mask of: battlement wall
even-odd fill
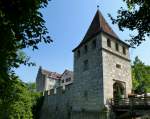
[[[45,91],[44,98],[45,98],[44,101],[42,109],[42,112],[43,114],[41,119],[47,119],[47,117],[51,117],[51,119],[55,119],[59,118],[58,119],[62,118],[63,119],[67,119],[69,115],[69,111],[70,113],[72,109],[72,84],[68,85],[66,85],[64,89],[64,87],[59,87],[54,89],[48,90],[50,91]]]

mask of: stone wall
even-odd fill
[[[106,112],[102,112],[98,110],[89,110],[85,108],[86,109],[78,110],[74,110],[73,108],[73,104],[72,100],[73,95],[72,90],[70,90],[73,85],[70,85],[69,90],[67,86],[65,92],[61,92],[64,90],[62,88],[58,88],[56,94],[51,94],[49,95],[47,90],[47,93],[45,93],[43,106],[41,111],[41,115],[40,119],[107,119],[107,115]]]
[[[101,108],[103,108],[103,87],[103,83],[102,78],[103,80],[102,73],[102,62],[101,53],[100,49],[101,49],[100,35],[98,35],[85,44],[86,45],[88,49],[87,53],[85,53],[84,45],[76,50],[74,54],[74,81],[73,90],[75,95],[73,99],[73,104],[74,110],[79,111],[86,109],[85,110],[93,111],[101,110]],[[84,61],[87,60],[88,60],[88,69],[84,71]],[[92,48],[92,43],[95,39],[96,43],[96,47],[94,48]],[[78,57],[78,50],[80,50],[80,57]]]
[[[129,51],[128,47],[112,38],[110,38],[107,36],[103,34],[102,37],[102,49],[103,67],[103,73],[104,91],[104,100],[106,105],[107,101],[107,100],[113,98],[113,84],[117,81],[119,81],[123,83],[125,87],[125,97],[126,97],[131,93],[132,87],[131,71],[131,67],[129,55]],[[107,39],[108,37],[111,41],[111,48],[107,46]],[[118,42],[119,46],[119,51],[116,51],[115,47],[115,43]],[[126,47],[126,54],[123,54],[122,47],[122,46]],[[116,65],[119,64],[120,66],[120,68],[117,68]]]
[[[131,80],[131,70],[129,56],[128,47],[126,47],[126,55],[121,54],[122,51],[118,52],[115,51],[115,39],[112,40],[112,48],[108,48],[106,45],[106,40],[108,36],[103,35],[105,34],[100,33],[100,34],[93,38],[77,49],[74,53],[74,73],[73,78],[74,80],[72,84],[68,85],[65,86],[65,91],[63,87],[63,86],[57,88],[55,93],[54,89],[53,92],[49,91],[45,95],[45,97],[41,115],[41,119],[113,119],[113,116],[110,117],[108,108],[106,108],[108,103],[107,102],[108,99],[113,98],[113,84],[116,80],[119,81],[124,82],[125,84],[126,95],[130,93],[131,93],[131,89],[132,85]],[[116,64],[120,64],[121,65],[121,69],[116,69]],[[84,63],[87,59],[88,61],[88,66],[84,69],[85,64]],[[93,45],[93,41],[96,41],[96,46],[97,47],[93,48],[92,43]],[[87,48],[87,52],[85,52],[85,44]],[[80,51],[80,56],[78,56],[78,51]],[[123,44],[119,45],[120,49]],[[65,75],[64,78],[66,77]]]
[[[41,112],[41,116],[40,119],[69,119],[72,108],[72,92],[71,87],[72,89],[72,84],[66,86],[65,91],[62,87],[58,87],[55,93],[55,90],[51,90],[46,92],[44,97],[45,97],[43,105]]]

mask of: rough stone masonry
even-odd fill
[[[74,56],[74,64],[73,79],[73,83],[69,83],[69,85],[61,85],[61,79],[60,81],[60,85],[52,89],[45,91],[44,98],[43,106],[41,110],[41,119],[113,119],[115,115],[110,111],[109,107],[110,99],[120,97],[127,97],[131,92],[132,87],[131,76],[131,68],[129,54],[129,45],[122,41],[114,32],[108,24],[104,18],[99,10],[98,10],[85,36],[79,45],[73,50]]]

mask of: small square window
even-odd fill
[[[116,46],[116,51],[119,51],[119,46],[117,42],[115,46]]]
[[[123,45],[122,50],[123,48],[123,54],[126,55],[126,49]]]
[[[71,78],[67,78],[66,81],[67,82],[71,81]]]
[[[96,38],[92,43],[92,49],[95,49],[96,47]]]
[[[121,69],[121,65],[120,64],[116,64],[116,68]]]
[[[111,40],[109,39],[107,39],[107,46],[110,47],[111,47]]]
[[[88,70],[89,66],[88,67],[89,63],[88,65],[88,60],[86,60],[82,63],[84,63],[83,66],[84,64],[83,68],[84,72],[86,70]]]
[[[85,54],[86,53],[88,52],[88,48],[86,44],[84,47]]]

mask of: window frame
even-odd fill
[[[116,51],[120,52],[119,51],[119,42],[118,44],[116,41],[115,46]]]
[[[111,48],[111,41],[108,37],[107,40],[107,47]]]
[[[66,79],[66,82],[70,82],[71,81],[71,77],[70,77]]]
[[[122,66],[120,64],[116,64],[116,68],[119,69],[121,69]]]
[[[123,45],[122,47],[122,50],[124,55],[126,55],[126,49]]]

